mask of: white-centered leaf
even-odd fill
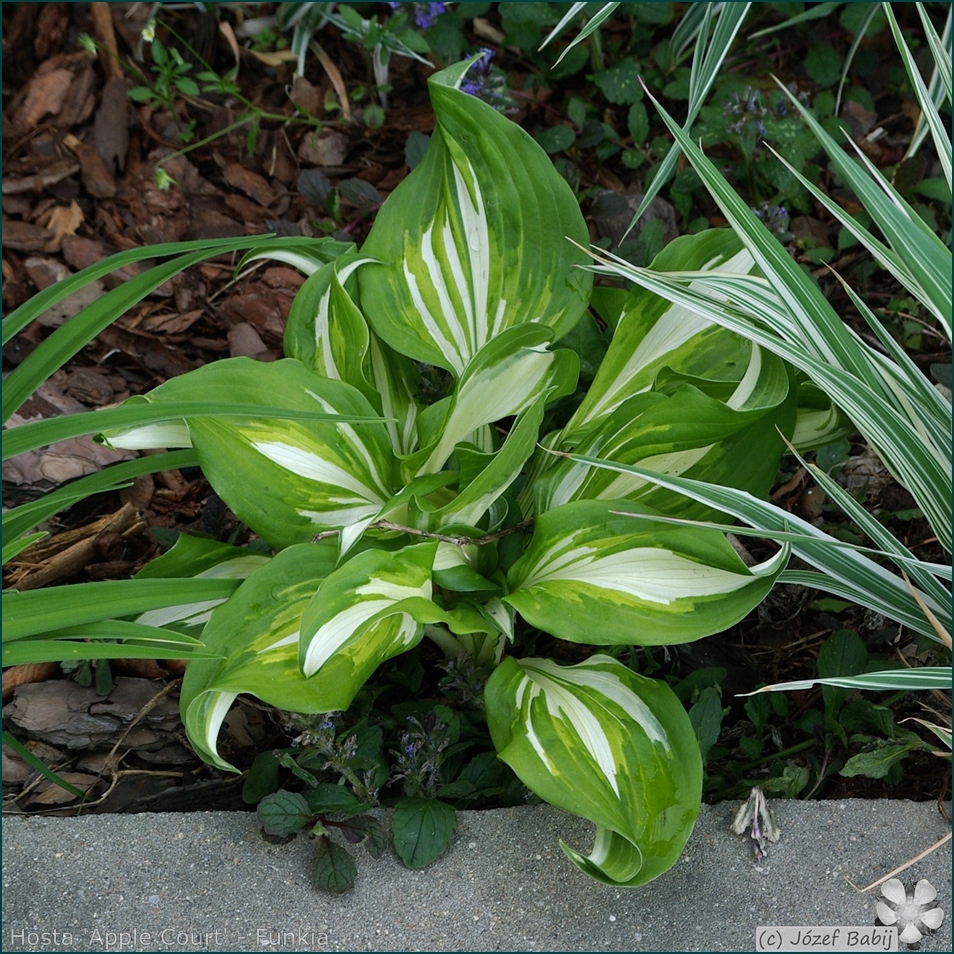
[[[681,643],[724,630],[740,620],[764,598],[788,560],[788,544],[765,563],[747,569],[722,533],[647,521],[628,521],[612,511],[641,508],[632,502],[576,501],[545,512],[536,518],[532,542],[507,575],[513,590],[503,598],[533,626],[566,640],[597,645],[626,644],[650,645]]]
[[[458,89],[469,64],[464,61],[430,77],[429,86],[437,123],[423,161],[395,190],[379,213],[362,253],[382,263],[365,266],[358,275],[361,304],[374,331],[397,352],[460,374],[483,347],[513,325],[532,322],[551,327],[558,339],[576,323],[586,306],[592,279],[578,267],[585,259],[565,237],[584,243],[588,234],[575,196],[540,147],[523,130],[488,105]]]
[[[561,666],[547,659],[505,659],[492,675],[485,690],[485,709],[491,735],[499,755],[531,790],[548,802],[591,820],[598,826],[594,851],[586,857],[561,842],[565,853],[588,874],[608,884],[638,886],[659,875],[676,860],[688,837],[700,805],[702,765],[692,726],[683,707],[665,683],[640,676],[606,655],[595,655],[575,666]]]
[[[304,421],[256,418],[251,410],[248,418],[190,418],[188,425],[193,446],[208,480],[238,518],[275,547],[310,540],[316,532],[341,530],[343,550],[347,550],[396,491],[396,461],[385,425],[379,422]],[[149,394],[150,402],[200,400],[287,407],[292,410],[373,418],[379,413],[358,390],[345,382],[322,377],[294,358],[268,363],[241,358],[220,361],[172,379]]]

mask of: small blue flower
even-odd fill
[[[427,29],[431,27],[439,16],[446,12],[446,4],[442,2],[419,3],[419,2],[409,4],[415,24],[420,29]],[[395,11],[401,8],[404,4],[397,2],[388,2],[388,6]]]
[[[427,29],[431,27],[437,18],[437,17],[446,12],[446,5],[442,2],[431,2],[415,4],[414,17],[416,25],[421,29]]]
[[[468,70],[459,87],[462,91],[480,99],[497,109],[502,110],[507,106],[509,101],[506,91],[506,80],[502,75],[493,73],[492,61],[495,54],[493,50],[486,48],[482,48],[480,58],[474,61]]]

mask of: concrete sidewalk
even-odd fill
[[[559,838],[588,851],[593,826],[546,806],[461,814],[458,832],[448,852],[426,871],[407,871],[391,853],[376,861],[359,848],[356,890],[339,898],[316,893],[309,881],[310,844],[303,836],[283,847],[262,841],[254,814],[221,813],[105,815],[76,818],[5,818],[3,825],[3,951],[700,951],[754,951],[758,925],[873,926],[878,890],[858,895],[846,879],[863,887],[925,849],[951,830],[932,803],[862,801],[772,802],[783,838],[757,866],[747,841],[728,830],[738,802],[704,807],[684,856],[670,871],[644,888],[620,890],[592,882],[568,862],[559,847]],[[935,887],[946,916],[938,933],[922,942],[923,951],[951,951],[951,842],[899,876],[908,885],[926,877]]]

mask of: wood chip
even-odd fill
[[[109,746],[136,718],[162,688],[161,684],[153,680],[118,676],[113,690],[106,697],[98,696],[93,688],[84,688],[68,680],[56,680],[24,686],[16,691],[13,702],[5,707],[4,714],[31,737],[71,750],[86,750],[95,746]],[[162,698],[125,737],[123,744],[130,748],[158,748],[174,740],[181,729],[176,698]]]
[[[343,133],[325,128],[314,132],[310,132],[304,136],[298,150],[298,158],[303,164],[321,167],[336,167],[342,165],[347,155],[350,145],[350,140]]]
[[[302,76],[296,76],[289,95],[293,103],[310,115],[317,117],[323,110],[323,104],[321,91]]]
[[[51,805],[65,804],[75,800],[76,796],[56,783],[49,782],[35,795],[30,798],[30,804]],[[96,776],[80,772],[65,771],[58,773],[59,777],[85,793],[90,791],[100,779]]]
[[[62,262],[52,258],[36,256],[31,256],[25,260],[23,264],[30,278],[40,291],[68,277],[72,273]]]
[[[78,289],[46,310],[36,319],[39,324],[44,327],[54,328],[58,327],[77,314],[84,308],[101,297],[106,291],[104,283],[100,280],[96,280]]]
[[[162,333],[166,335],[180,334],[192,326],[204,313],[204,309],[200,308],[182,313],[171,313],[151,314],[142,321],[140,326],[143,330],[153,333]]]
[[[65,69],[56,69],[46,73],[39,73],[30,80],[23,103],[15,113],[13,119],[13,125],[22,134],[33,130],[45,116],[58,114],[62,107],[74,78],[72,71]]]
[[[3,178],[1,188],[4,195],[12,194],[33,193],[38,195],[51,186],[80,171],[80,164],[73,159],[65,158],[54,161],[41,170],[29,176]]]
[[[52,662],[48,663],[34,663],[10,666],[2,671],[2,698],[4,703],[10,699],[17,687],[35,682],[40,682],[54,677],[60,670],[59,663]],[[7,780],[6,770],[4,768],[3,779]],[[8,751],[4,745],[4,755]]]
[[[243,192],[264,207],[268,207],[276,198],[275,192],[264,178],[259,174],[247,169],[238,163],[231,163],[224,169],[224,176],[229,185]]]
[[[82,210],[76,201],[72,201],[69,206],[55,206],[47,221],[46,226],[52,233],[52,237],[45,247],[43,251],[54,252],[59,251],[64,237],[68,235],[73,235],[84,221],[84,216]]]
[[[64,144],[73,151],[80,163],[83,182],[87,192],[95,198],[111,198],[115,196],[117,191],[117,185],[115,179],[103,158],[96,148],[80,141],[73,136],[65,136]]]
[[[231,357],[237,357],[241,356],[260,359],[268,350],[258,333],[252,325],[246,322],[240,322],[232,327],[228,333],[229,348]]]
[[[104,161],[108,170],[124,170],[129,140],[129,101],[124,80],[119,78],[110,80],[104,88],[100,107],[96,114],[94,122],[94,142],[96,150]]]
[[[46,250],[47,245],[54,238],[54,233],[48,229],[32,224],[3,217],[0,238],[3,247],[21,251],[37,251]]]

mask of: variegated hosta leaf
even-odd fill
[[[340,529],[343,551],[349,548],[395,491],[395,461],[387,431],[381,422],[346,423],[325,421],[260,420],[250,414],[250,418],[192,418],[188,423],[191,440],[207,479],[237,517],[275,547],[310,540],[317,531]],[[199,400],[268,405],[333,414],[374,418],[377,412],[357,390],[344,382],[323,378],[293,359],[267,363],[240,358],[219,361],[169,381],[147,395],[150,401]]]
[[[522,412],[536,403],[542,393],[552,400],[574,392],[579,372],[579,360],[574,352],[564,349],[553,352],[546,350],[552,333],[548,328],[533,324],[517,326],[501,333],[481,350],[462,375],[452,396],[430,407],[419,419],[422,450],[404,461],[402,467],[407,479],[422,474],[440,471],[459,442],[472,439],[472,435],[485,425]],[[424,434],[434,434],[430,440]]]
[[[586,307],[593,277],[579,267],[587,259],[566,237],[585,245],[589,237],[575,197],[542,149],[522,129],[483,102],[457,89],[468,67],[466,60],[430,77],[429,88],[437,123],[424,159],[383,205],[362,251],[383,264],[365,266],[358,275],[362,308],[375,332],[398,352],[460,375],[480,349],[506,329],[527,321],[550,326],[558,339],[574,325]]]
[[[292,266],[306,275],[312,275],[324,265],[333,261],[340,256],[354,252],[357,246],[352,242],[342,242],[326,236],[318,239],[299,237],[287,237],[283,238],[272,238],[260,247],[252,250],[242,258],[238,270],[241,271],[250,261],[265,260],[279,261]]]
[[[578,665],[563,667],[547,659],[504,660],[489,679],[485,692],[486,718],[497,753],[532,791],[548,802],[597,824],[595,848],[588,858],[561,842],[564,852],[584,871],[601,882],[621,886],[643,885],[671,867],[683,849],[699,811],[702,785],[702,762],[693,728],[680,702],[666,684],[638,675],[606,655],[595,655]]]
[[[530,546],[507,574],[513,591],[502,599],[516,609],[529,624],[562,639],[596,645],[630,644],[649,645],[683,643],[729,628],[762,601],[787,563],[788,545],[767,562],[748,569],[721,533],[645,520],[633,521],[612,511],[642,512],[640,505],[626,501],[576,501],[537,516]]]
[[[381,662],[407,650],[421,640],[424,622],[431,622],[433,613],[431,575],[437,548],[437,540],[406,547],[399,551],[367,550],[356,554],[324,580],[303,615],[299,648],[300,665],[305,676],[315,675],[336,699],[330,709],[346,709],[357,690]]]
[[[646,291],[634,289],[625,305],[612,340],[588,393],[563,433],[565,441],[573,441],[594,422],[611,412],[627,398],[651,388],[660,370],[667,367],[683,374],[712,380],[741,381],[749,366],[751,347],[749,342],[684,308]],[[672,241],[656,257],[650,267],[662,271],[712,271],[747,272],[754,262],[730,230],[712,230]]]
[[[413,361],[396,352],[371,333],[370,348],[370,379],[373,387],[378,396],[375,406],[379,403],[394,450],[398,455],[410,455],[417,449],[417,432],[416,425],[419,408],[416,396],[420,385],[420,375]]]
[[[306,280],[297,293],[291,307],[284,335],[284,352],[289,357],[296,358],[323,377],[344,381],[363,391],[367,384],[363,373],[369,347],[369,333],[365,319],[344,286],[351,275],[364,264],[373,260],[366,256],[349,253],[321,267]]]
[[[853,432],[853,426],[848,419],[823,391],[810,381],[802,380],[798,386],[798,405],[795,426],[789,442],[802,454],[846,438]]]
[[[272,706],[300,712],[324,712],[337,708],[315,680],[304,679],[298,663],[298,640],[301,618],[322,580],[334,569],[338,550],[331,540],[319,545],[303,544],[286,548],[264,566],[253,572],[229,600],[215,610],[203,633],[203,641],[227,658],[190,663],[183,681],[180,700],[182,718],[192,746],[208,761],[225,770],[238,771],[217,753],[217,737],[223,721],[238,694],[251,693]]]
[[[424,528],[433,531],[454,524],[476,527],[491,507],[511,486],[535,448],[548,396],[544,392],[515,421],[501,449],[493,454],[485,454],[460,444],[457,449],[457,460],[460,471],[459,492],[451,502],[439,507],[428,508],[424,502],[417,500],[417,509],[422,512]]]
[[[269,562],[272,557],[242,548],[226,545],[213,540],[180,533],[172,548],[145,566],[137,575],[136,579],[175,578],[193,577],[207,579],[245,579],[255,570]],[[199,635],[201,629],[211,616],[213,609],[226,601],[224,598],[193,603],[180,604],[146,612],[136,618],[137,623],[170,628],[192,635]]]
[[[412,453],[416,445],[415,426],[418,409],[416,398],[420,376],[413,362],[391,350],[370,332],[364,316],[345,287],[345,282],[363,265],[373,260],[368,256],[346,254],[316,271],[304,284],[295,297],[285,331],[284,348],[286,355],[298,359],[322,376],[347,382],[358,389],[381,415],[390,419],[386,423],[394,449],[401,454]]]
[[[795,395],[782,361],[754,346],[747,373],[738,384],[713,386],[711,382],[666,374],[661,389],[631,396],[589,430],[574,449],[577,454],[636,464],[664,473],[691,476],[748,490],[762,497],[770,491],[785,444],[778,433],[789,434],[794,424]],[[689,512],[683,495],[657,492],[660,488],[632,475],[597,470],[583,463],[564,459],[538,480],[534,491],[537,514],[574,500],[630,498],[662,512],[699,518],[704,511]]]
[[[489,546],[465,545],[461,546],[443,541],[439,543],[433,566],[433,581],[439,586],[457,593],[490,592],[499,592],[499,587],[483,575],[494,570],[496,561],[489,553],[493,548]],[[493,564],[488,566],[488,555],[493,559]]]

